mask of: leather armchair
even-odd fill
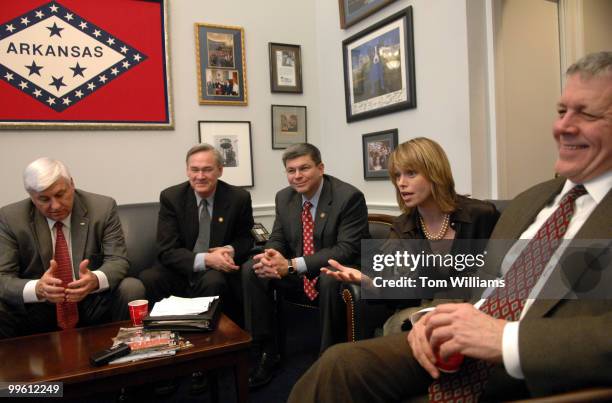
[[[346,305],[347,319],[347,341],[354,341],[361,340],[373,337],[376,329],[381,327],[384,322],[392,313],[392,309],[383,301],[361,300],[361,288],[359,284],[343,284],[342,293],[342,297]],[[387,214],[368,214],[369,231],[372,239],[387,239],[389,234],[392,223],[395,217]]]

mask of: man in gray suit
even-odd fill
[[[503,213],[492,234],[491,239],[529,239],[529,242],[517,242],[491,262],[491,267],[507,280],[507,286],[511,291],[515,284],[525,284],[516,291],[523,291],[527,297],[508,294],[514,305],[489,296],[502,294],[504,289],[496,289],[475,304],[442,304],[420,318],[409,333],[331,347],[295,386],[290,397],[289,402],[347,401],[356,402],[387,402],[428,394],[431,402],[514,400],[527,397],[539,397],[585,387],[612,385],[612,305],[609,281],[612,216],[612,52],[601,52],[586,56],[568,69],[566,86],[558,104],[558,117],[552,130],[559,152],[555,168],[560,178],[537,185],[517,196]],[[466,358],[457,374],[442,374],[436,364],[436,355],[444,359],[460,353]],[[598,288],[600,292],[590,295],[584,292]]]
[[[345,309],[340,294],[340,282],[327,276],[317,277],[329,259],[339,260],[348,265],[358,264],[361,239],[369,237],[366,206],[363,194],[356,188],[331,176],[325,175],[319,150],[311,144],[298,144],[288,148],[283,155],[283,163],[290,186],[278,192],[275,199],[276,215],[272,233],[263,253],[256,255],[252,267],[247,264],[242,270],[245,299],[245,311],[246,327],[252,334],[255,341],[261,345],[263,352],[258,365],[250,379],[250,386],[255,387],[268,383],[272,379],[273,371],[279,362],[278,349],[274,337],[275,325],[273,295],[275,289],[307,303],[318,300],[322,332],[321,341],[321,352],[332,344],[345,340]]]
[[[75,304],[78,309],[76,321],[81,325],[93,324],[107,319],[118,320],[129,319],[127,302],[145,297],[144,287],[139,280],[125,277],[129,267],[123,234],[116,210],[116,202],[111,198],[75,189],[73,179],[63,162],[47,158],[39,158],[27,166],[24,172],[24,186],[30,198],[0,208],[0,338],[12,337],[57,329],[56,305]],[[60,265],[65,266],[73,279],[65,284],[57,275]],[[58,266],[57,244],[68,246],[62,253],[66,258]]]

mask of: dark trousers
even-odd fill
[[[79,319],[77,326],[86,326],[110,321],[129,320],[129,312],[127,304],[132,300],[145,298],[145,289],[141,282],[137,279],[129,277],[123,279],[116,289],[91,294],[78,303]],[[0,300],[0,338],[7,338],[58,330],[55,304],[46,302],[25,304],[23,308],[12,306]]]
[[[155,302],[172,295],[189,298],[220,295],[224,311],[235,321],[239,324],[242,322],[242,291],[240,275],[238,272],[226,273],[212,269],[208,269],[202,272],[194,272],[190,279],[160,265],[142,271],[139,276],[145,287],[150,306]]]
[[[288,403],[327,402],[381,403],[402,401],[408,396],[415,396],[414,402],[427,402],[427,389],[432,379],[414,358],[406,339],[407,332],[389,336],[366,340],[355,343],[344,343],[333,346],[326,351],[296,383],[289,397]]]
[[[250,332],[255,342],[262,344],[270,350],[278,351],[275,338],[277,331],[278,318],[275,317],[274,294],[275,290],[287,296],[293,300],[297,299],[306,302],[313,303],[306,299],[303,289],[303,279],[295,275],[289,275],[282,279],[262,279],[256,276],[252,268],[253,261],[249,261],[243,265],[241,269],[244,292],[244,301],[245,323],[246,330]],[[322,275],[317,282],[317,288],[319,292],[318,301],[320,314],[321,334],[321,342],[320,351],[322,352],[330,346],[346,340],[346,309],[340,293],[341,286],[340,282],[328,276]]]

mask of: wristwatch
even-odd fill
[[[288,269],[288,274],[297,274],[297,270],[296,269],[293,265],[292,263],[292,259],[287,259]]]

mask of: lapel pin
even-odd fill
[[[218,220],[221,224],[224,220],[224,218],[223,217],[219,217]]]
[[[321,213],[320,214],[320,218],[325,218],[326,214],[323,212]]]

